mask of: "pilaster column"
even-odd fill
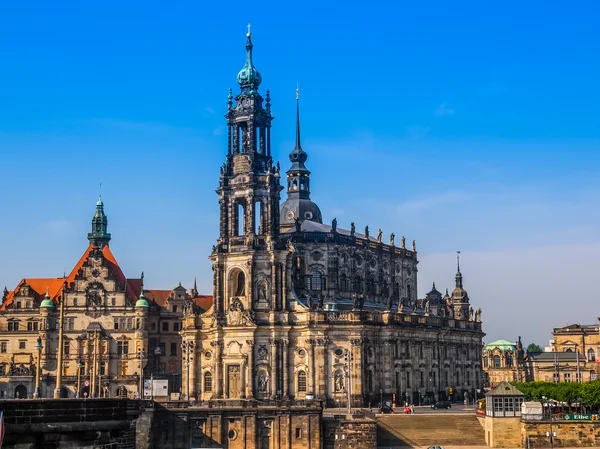
[[[211,371],[212,377],[212,391],[211,398],[216,398],[218,389],[217,390],[218,378],[217,368],[218,350],[218,341],[213,341],[210,343],[213,350],[212,353],[212,367]]]
[[[315,369],[315,373],[316,391],[317,398],[324,399],[326,398],[326,392],[324,388],[325,386],[324,377],[326,377],[325,367],[321,362],[318,369]],[[317,344],[315,350],[316,351],[315,358],[321,361],[325,360],[325,339],[317,339]]]
[[[308,351],[309,365],[309,378],[308,376],[309,384],[309,391],[316,395],[315,388],[315,348],[316,340],[312,339],[307,340],[308,345],[307,347]]]
[[[190,370],[189,374],[190,378],[190,387],[191,391],[189,392],[188,399],[189,400],[192,398],[196,399],[196,394],[197,390],[196,385],[197,385],[196,372],[196,359],[197,361],[196,352],[196,347],[195,342],[190,340],[188,343],[188,354],[190,366]]]
[[[288,265],[287,260],[287,255],[282,265],[281,276],[281,298],[282,310],[288,311],[287,298],[287,275],[288,271],[287,269]]]
[[[277,299],[277,271],[276,273],[277,265],[275,259],[274,252],[271,256],[271,304],[270,306],[271,310],[280,311],[280,308]]]
[[[276,394],[277,386],[277,362],[276,364],[277,356],[277,341],[274,339],[270,339],[270,360],[271,376],[270,380],[271,388],[271,398],[274,399]]]
[[[289,398],[289,382],[288,378],[289,372],[288,359],[289,341],[287,338],[282,340],[283,364],[283,390],[282,394],[285,399]]]
[[[353,407],[358,407],[362,405],[363,391],[363,359],[362,355],[363,347],[363,340],[359,338],[351,340],[351,352],[352,356],[351,367],[351,391],[352,397],[351,401]]]
[[[323,341],[323,382],[322,380],[323,388],[323,393],[326,399],[329,399],[329,395],[330,391],[329,386],[329,381],[331,370],[329,364],[329,345],[330,341],[327,337]]]
[[[255,387],[254,382],[254,340],[247,340],[246,342],[248,346],[248,357],[247,370],[246,393],[246,398],[251,399],[254,397],[254,391]]]

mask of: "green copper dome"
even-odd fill
[[[40,307],[41,308],[54,308],[54,304],[52,300],[51,300],[48,291],[45,296],[45,299],[41,302]]]
[[[149,306],[149,304],[144,295],[142,290],[141,294],[140,294],[139,298],[136,303],[135,307],[146,308],[150,307]]]
[[[240,71],[237,76],[237,81],[243,89],[249,87],[253,90],[257,90],[262,81],[262,77],[258,71],[254,66],[252,60],[252,51],[253,45],[251,41],[251,35],[250,33],[247,34],[246,53],[246,60],[245,64]]]

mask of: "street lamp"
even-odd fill
[[[35,391],[32,398],[36,399],[39,398],[40,394],[39,385],[41,373],[41,358],[42,344],[41,337],[38,337],[35,347],[37,350],[37,364],[35,372],[36,378],[35,387]]]
[[[77,364],[78,373],[77,382],[77,387],[76,398],[78,398],[80,397],[81,385],[81,370],[84,366],[80,359]]]
[[[143,347],[140,347],[140,356],[139,365],[140,369],[139,392],[140,399],[144,399],[144,390],[143,385],[144,387],[143,370],[143,360],[144,352]]]
[[[553,422],[553,415],[551,410],[550,409],[550,405],[549,398],[542,396],[543,401],[544,400],[550,414],[550,432],[547,433],[547,437],[548,436],[550,441],[551,447],[551,448],[555,447],[553,445],[554,442],[553,439],[555,435],[552,424]]]

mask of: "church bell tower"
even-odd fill
[[[227,123],[227,153],[226,160],[221,169],[220,184],[217,192],[220,198],[220,251],[230,252],[234,246],[260,244],[268,236],[272,239],[279,231],[279,216],[280,184],[279,165],[274,167],[271,155],[270,134],[272,120],[269,90],[264,99],[257,90],[263,79],[253,63],[251,34],[248,30],[246,46],[246,62],[237,75],[237,81],[240,86],[240,93],[234,98],[230,89],[228,100]]]

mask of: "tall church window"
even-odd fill
[[[507,368],[511,368],[513,365],[513,359],[511,355],[507,355],[506,358],[506,366]]]
[[[261,203],[260,201],[256,201],[253,206],[253,222],[252,224],[253,228],[252,230],[254,234],[261,234],[262,232],[262,210]]]
[[[483,360],[484,368],[487,368],[488,366],[488,357],[484,357]]]
[[[239,270],[232,273],[232,291],[234,294],[234,296],[245,296],[245,276],[243,271]]]
[[[306,372],[302,370],[298,372],[298,392],[306,392],[307,390],[307,379]]]
[[[207,392],[212,392],[212,375],[210,372],[206,372],[204,376],[204,391]]]
[[[325,282],[325,278],[321,270],[317,268],[313,268],[310,275],[308,285],[308,290],[319,291],[326,289]]]
[[[493,364],[493,368],[500,368],[501,366],[501,360],[499,355],[494,355],[492,358]]]
[[[594,349],[591,349],[591,348],[587,351],[588,355],[588,361],[592,362],[595,361],[595,353]]]
[[[376,294],[376,286],[375,279],[374,277],[370,277],[368,280],[367,285],[367,294]]]
[[[407,284],[407,297],[409,300],[412,299],[412,295],[411,286],[410,284]]]
[[[345,274],[342,274],[340,277],[340,291],[343,292],[347,292],[348,290],[348,282],[347,278]]]
[[[362,293],[363,292],[362,285],[362,280],[360,276],[358,274],[354,279],[353,288],[354,292],[358,293]]]

